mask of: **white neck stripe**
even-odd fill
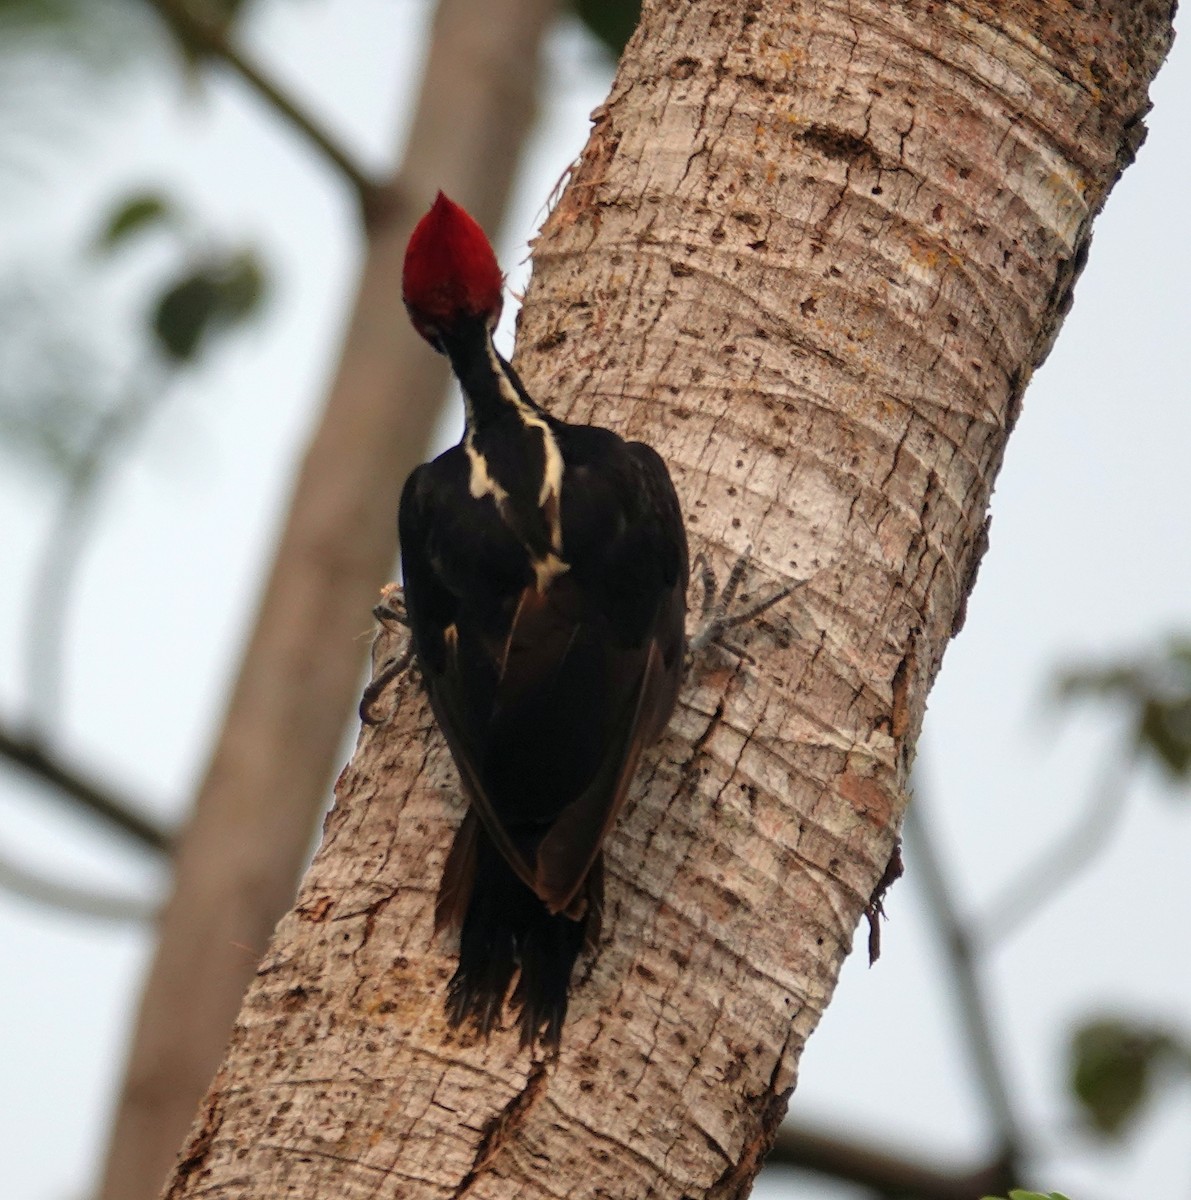
[[[496,351],[490,333],[485,337],[485,348],[502,397],[516,413],[525,426],[538,429],[542,435],[544,458],[543,477],[536,504],[546,511],[550,530],[551,546],[556,555],[562,554],[561,493],[564,470],[563,458],[555,436],[544,418],[524,400],[508,376]],[[468,412],[464,444],[471,465],[469,489],[474,498],[490,494],[499,505],[507,499],[507,491],[492,477],[482,456],[474,445],[473,416],[470,403],[465,396]]]

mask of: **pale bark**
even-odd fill
[[[400,279],[404,246],[414,222],[441,186],[493,228],[499,223],[523,141],[532,123],[540,41],[554,11],[554,0],[441,0],[408,148],[388,207],[368,195],[369,235],[363,271],[337,375],[296,481],[289,514],[223,726],[176,857],[173,894],[161,917],[158,948],[145,986],[99,1195],[107,1200],[147,1200],[158,1193],[223,1052],[241,997],[279,916],[291,902],[335,768],[349,714],[354,713],[367,651],[370,610],[394,566],[396,505],[403,479],[428,449],[447,375],[441,363],[425,354],[402,309]]]
[[[1140,141],[1147,89],[1170,41],[1170,3],[890,3],[886,0],[773,4],[687,1],[649,4],[583,157],[541,236],[520,326],[518,362],[529,388],[560,417],[597,421],[658,446],[674,472],[694,544],[722,566],[751,546],[754,591],[797,577],[809,581],[746,637],[751,657],[713,648],[684,692],[667,736],[642,765],[634,800],[608,844],[608,907],[599,954],[580,973],[557,1060],[519,1054],[513,1031],[480,1046],[446,1032],[441,1003],[453,960],[431,937],[434,888],[462,804],[454,771],[414,677],[393,686],[389,723],[363,733],[296,908],[282,921],[168,1194],[172,1197],[729,1197],[746,1193],[787,1103],[803,1042],[817,1023],[896,836],[927,691],[962,613],[986,539],[987,500],[1030,373],[1052,343],[1086,251],[1092,219]]]

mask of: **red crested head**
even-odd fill
[[[491,330],[501,313],[503,278],[490,243],[479,225],[466,211],[439,192],[433,205],[414,229],[407,247],[403,270],[403,298],[415,329],[439,350],[439,333],[465,318],[482,318]]]

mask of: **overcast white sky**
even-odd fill
[[[83,310],[117,331],[141,293],[128,278],[154,269],[153,248],[115,284],[95,268],[81,285],[76,265],[100,210],[132,185],[165,184],[212,229],[257,244],[277,272],[266,320],[178,386],[104,497],[70,617],[63,736],[69,753],[170,819],[180,818],[205,756],[286,496],[288,480],[330,373],[360,251],[351,202],[338,180],[230,78],[186,92],[165,72],[146,69],[83,129],[64,120],[57,149],[0,162],[0,276],[71,280]],[[929,821],[965,910],[977,910],[1081,810],[1116,729],[1111,719],[1054,717],[1044,702],[1048,673],[1055,664],[1131,649],[1187,627],[1191,592],[1188,369],[1191,257],[1184,202],[1191,191],[1191,51],[1180,43],[1154,88],[1149,140],[1103,213],[1073,312],[1049,361],[1031,385],[994,499],[992,537],[963,633],[950,650],[931,702],[922,757]],[[1140,777],[1113,847],[1053,906],[992,958],[985,975],[1021,1116],[1043,1153],[1037,1183],[1079,1197],[1185,1197],[1191,1194],[1191,1088],[1166,1097],[1138,1136],[1112,1152],[1070,1134],[1074,1115],[1063,1099],[1061,1053],[1068,1023],[1091,1008],[1132,1011],[1191,1030],[1190,896],[1186,886],[1191,814],[1152,778]],[[81,1200],[93,1178],[150,937],[147,929],[72,919],[0,893],[0,1195],[7,1200]],[[941,1150],[963,1164],[985,1152],[982,1118],[910,857],[908,877],[891,894],[883,960],[870,972],[856,955],[806,1056],[792,1114],[819,1124],[838,1123],[912,1153]],[[428,6],[422,0],[280,0],[261,4],[246,33],[252,51],[378,169],[390,161],[415,83]],[[123,894],[158,895],[165,880],[139,857],[4,770],[0,775],[0,852],[60,878]],[[581,144],[611,75],[573,28],[552,39],[542,121],[500,250],[515,290],[548,193]],[[0,485],[5,570],[0,576],[0,706],[8,721],[21,712],[20,627],[30,570],[50,512],[49,491],[5,460]],[[801,1182],[796,1195],[826,1199],[854,1193]],[[771,1182],[758,1195],[791,1194]]]

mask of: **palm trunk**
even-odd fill
[[[534,278],[520,320],[518,365],[531,392],[560,417],[596,421],[655,444],[675,474],[693,542],[722,568],[751,547],[753,593],[798,577],[807,583],[743,637],[745,653],[712,647],[689,682],[667,736],[642,765],[632,807],[610,839],[603,944],[578,981],[557,1060],[529,1059],[510,1031],[481,1046],[447,1033],[441,1003],[453,960],[431,937],[435,887],[461,803],[453,767],[414,679],[395,684],[389,723],[363,734],[296,907],[280,925],[168,1195],[729,1197],[746,1194],[792,1091],[801,1049],[827,1004],[854,931],[893,850],[927,691],[962,614],[986,540],[987,500],[1030,375],[1053,341],[1087,249],[1092,219],[1142,138],[1147,88],[1170,43],[1171,4],[1108,0],[1096,5],[887,3],[658,3],[649,4],[584,154],[536,246]]]

